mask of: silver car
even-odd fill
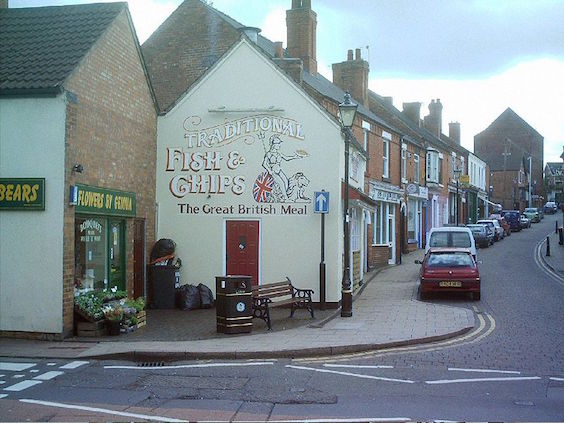
[[[494,241],[498,241],[504,238],[504,231],[503,229],[497,220],[498,219],[482,219],[475,222],[478,224],[485,224],[490,227],[493,228],[494,232]]]

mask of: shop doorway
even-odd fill
[[[145,297],[146,269],[146,223],[145,219],[135,219],[134,224],[134,270],[134,293],[133,291],[134,298]]]
[[[237,220],[226,221],[226,273],[233,275],[247,275],[252,276],[252,285],[258,285],[259,281],[259,221]]]

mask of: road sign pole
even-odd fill
[[[321,213],[321,260],[319,268],[320,280],[319,279],[320,293],[320,306],[321,310],[325,310],[326,304],[326,275],[325,252],[325,213]]]

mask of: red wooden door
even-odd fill
[[[227,274],[234,275],[248,275],[252,277],[252,284],[257,286],[259,269],[258,265],[259,251],[259,221],[226,221],[226,252]]]

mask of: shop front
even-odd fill
[[[427,187],[422,187],[415,184],[411,183],[406,186],[407,202],[407,240],[409,251],[412,251],[418,248],[422,248],[424,243],[425,230],[424,229],[424,214],[423,210],[428,198],[428,191]]]
[[[390,264],[396,264],[397,256],[399,255],[398,248],[399,237],[397,237],[399,220],[399,207],[403,196],[403,192],[400,188],[387,184],[374,181],[370,181],[370,198],[376,202],[373,220],[373,241],[372,246],[375,266],[380,266]]]
[[[127,255],[133,248],[126,248],[128,237],[127,230],[133,226],[131,222],[136,214],[136,197],[134,193],[78,184],[71,187],[71,203],[75,208],[75,242],[74,247],[75,269],[75,288],[83,292],[96,289],[111,289],[123,291],[127,290]]]

